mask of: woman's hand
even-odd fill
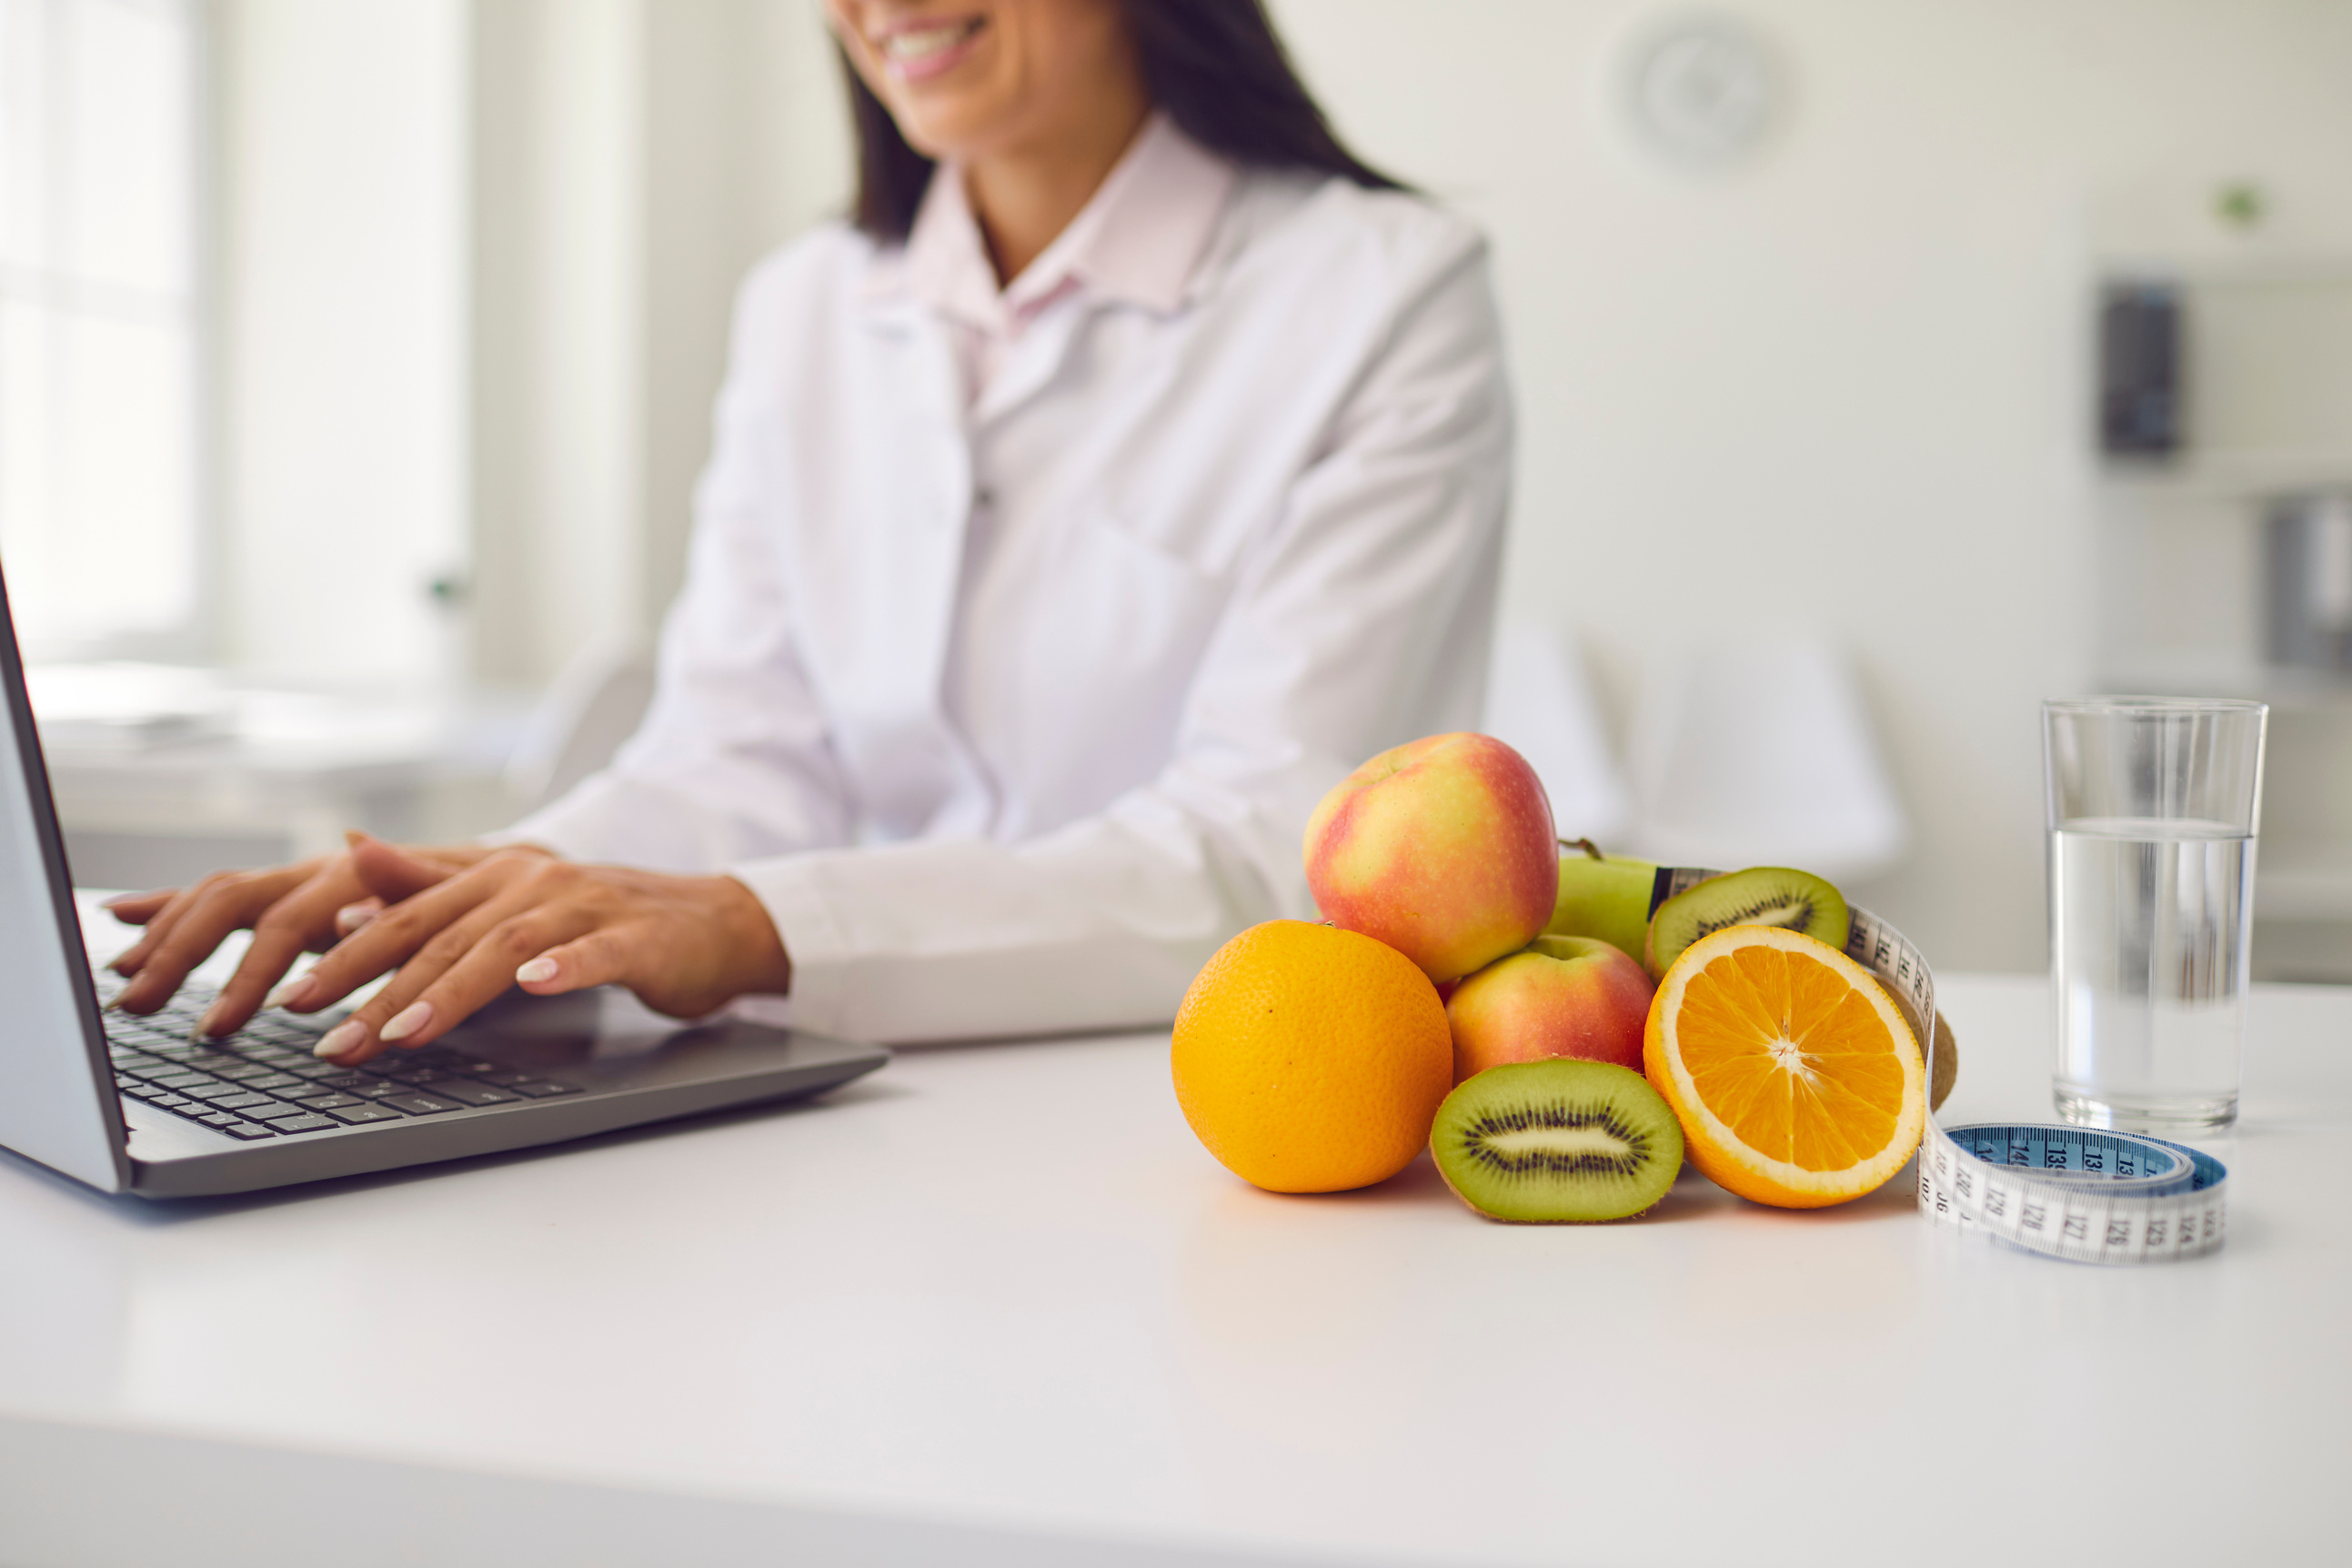
[[[151,1014],[168,1002],[188,977],[234,931],[251,929],[255,937],[241,963],[199,1024],[199,1033],[220,1037],[244,1026],[262,1005],[269,990],[304,952],[323,952],[381,910],[384,903],[410,897],[493,852],[477,845],[432,847],[404,852],[354,833],[345,852],[275,868],[214,874],[187,888],[131,895],[111,900],[106,906],[119,920],[146,928],[141,939],[108,965],[131,981],[110,1005],[134,1014]]]
[[[733,878],[678,876],[567,862],[531,849],[502,849],[455,869],[371,842],[354,867],[387,906],[331,950],[309,973],[270,997],[271,1004],[307,1013],[331,1005],[370,980],[397,967],[391,983],[320,1041],[317,1054],[348,1065],[366,1060],[392,1043],[415,1047],[429,1043],[515,984],[542,996],[607,984],[625,985],[654,1010],[677,1017],[700,1017],[744,994],[787,992],[791,965],[772,921],[750,889]]]

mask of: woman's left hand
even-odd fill
[[[362,873],[372,884],[380,873],[390,886],[433,884],[383,909],[271,998],[272,1004],[302,1013],[328,1007],[375,976],[397,969],[387,985],[319,1042],[318,1054],[347,1066],[369,1059],[389,1045],[425,1046],[513,985],[542,996],[607,984],[625,986],[654,1010],[682,1019],[701,1016],[746,994],[787,992],[792,968],[774,922],[747,886],[730,877],[672,875],[565,861],[530,851],[505,851],[437,878],[387,845],[370,843],[360,858]]]

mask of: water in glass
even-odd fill
[[[2060,1114],[2079,1122],[2181,1133],[2227,1126],[2236,1116],[2250,940],[2254,839],[2230,823],[2178,818],[2095,817],[2067,820],[2051,835],[2053,959],[2059,1045],[2054,1094]]]

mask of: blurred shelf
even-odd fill
[[[2352,856],[2339,849],[2328,858],[2304,857],[2289,864],[2274,867],[2263,864],[2259,852],[2254,908],[2257,921],[2352,921]]]
[[[2327,713],[2352,712],[2352,674],[2278,667],[2215,653],[2141,653],[2117,658],[2105,668],[2097,686],[2108,693],[2240,698],[2267,702],[2275,710]]]
[[[2190,451],[2174,457],[2140,459],[2104,458],[2099,470],[2099,482],[2116,492],[2174,499],[2200,500],[2242,500],[2352,488],[2352,449],[2282,450]]]

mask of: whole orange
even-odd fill
[[[1338,1191],[1376,1184],[1402,1169],[1426,1145],[1437,1109],[1452,1087],[1453,1051],[1444,1006],[1423,970],[1392,948],[1360,933],[1297,921],[1276,921],[1251,927],[1220,949],[1197,975],[1184,998],[1172,1034],[1172,1074],[1177,1096],[1189,1123],[1209,1151],[1233,1172],[1260,1187],[1287,1194]]]

